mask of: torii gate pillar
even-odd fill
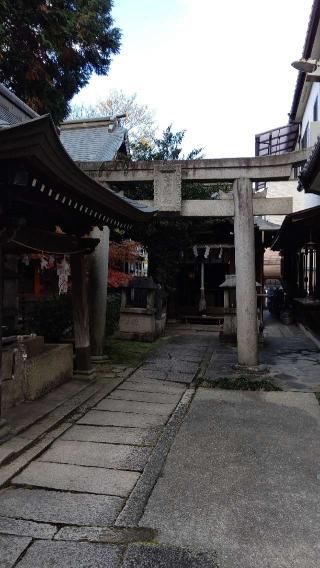
[[[245,178],[235,179],[233,186],[234,208],[234,229],[235,251],[236,283],[237,321],[237,336],[238,364],[242,366],[251,367],[255,367],[259,364],[258,355],[257,301],[256,289],[255,258],[254,227],[253,206],[252,183],[250,179]]]
[[[90,277],[89,284],[90,329],[91,357],[94,363],[102,362],[108,358],[104,354],[106,322],[107,302],[108,272],[109,244],[109,238],[110,232],[109,227],[105,226],[102,230],[96,227],[92,231],[90,236],[99,239],[99,243],[89,258]]]

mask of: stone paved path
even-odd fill
[[[54,395],[53,411],[4,445],[0,457],[9,461],[0,468],[0,480],[5,486],[0,492],[0,568],[9,568],[234,568],[316,568],[319,564],[319,492],[320,462],[319,445],[320,429],[319,408],[313,395],[301,392],[249,393],[199,389],[189,408],[194,392],[193,382],[197,375],[215,377],[231,368],[235,350],[220,344],[217,335],[204,331],[196,334],[192,332],[165,340],[136,371],[120,367],[111,370],[101,367],[100,382],[64,404]],[[266,341],[264,355],[277,370],[278,378],[287,390],[318,390],[317,366],[320,362],[318,349],[295,328],[275,326]],[[27,441],[30,447],[10,463],[10,452],[21,451]],[[23,422],[28,417],[24,409]]]
[[[143,508],[156,479],[152,477],[152,467],[158,474],[170,445],[166,440],[170,438],[183,404],[184,393],[194,378],[208,347],[209,338],[200,338],[196,341],[189,338],[167,340],[139,369],[129,376],[107,396],[84,408],[59,426],[59,436],[51,432],[52,439],[11,481],[0,493],[0,568],[35,568],[58,567],[83,568],[154,567],[158,566],[196,568],[214,568],[215,560],[212,554],[194,552],[175,547],[151,546],[156,536],[153,530],[139,529],[137,522],[131,528],[126,521],[130,516],[130,509],[140,500]],[[105,378],[113,379],[114,373],[105,373]]]
[[[267,315],[265,320],[264,341],[260,346],[260,362],[266,365],[269,371],[265,378],[272,379],[283,391],[320,392],[320,348],[296,325],[287,326]],[[210,381],[220,378],[240,376],[241,372],[234,371],[234,366],[237,361],[237,349],[235,345],[225,344],[220,343],[217,336],[211,340],[215,343],[212,356],[206,372],[206,379]]]

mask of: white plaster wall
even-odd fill
[[[320,205],[320,195],[305,193],[304,191],[298,192],[297,187],[298,183],[296,179],[292,181],[276,182],[269,182],[267,185],[267,197],[293,197],[293,212],[309,208]],[[313,121],[313,108],[316,100],[318,97],[318,118],[320,119],[320,83],[313,83],[305,108],[302,120],[301,131],[301,140],[304,135],[306,128],[308,129],[307,146],[310,147],[316,143],[318,135],[320,135],[320,120],[316,122]],[[285,216],[267,216],[268,220],[277,224],[281,224]]]
[[[267,183],[267,198],[286,197],[292,197],[293,201],[293,212],[309,208],[315,206],[320,205],[320,196],[315,194],[307,194],[303,191],[299,192],[297,188],[298,183],[296,179],[292,181],[272,182]],[[285,216],[277,215],[268,215],[266,220],[281,225]]]
[[[319,107],[320,101],[320,83],[313,83],[307,103],[305,109],[304,114],[302,120],[301,134],[301,138],[303,137],[305,130],[309,123],[313,121],[313,108],[315,101],[318,95],[318,115],[320,119],[320,105]],[[312,142],[310,139],[310,134],[308,140],[308,147],[311,143],[312,146]]]

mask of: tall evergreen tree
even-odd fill
[[[113,20],[111,16],[112,0],[0,0],[0,80],[31,107],[41,114],[50,112],[56,122],[62,121],[70,111],[69,102],[76,93],[87,84],[92,73],[103,75],[107,74],[110,64],[112,55],[119,52],[121,34],[119,29],[113,26]]]
[[[186,156],[181,155],[183,139],[185,135],[185,130],[174,132],[172,130],[172,125],[169,125],[162,133],[162,138],[154,138],[151,143],[149,140],[141,140],[136,143],[131,145],[132,153],[135,160],[158,160],[199,159],[203,157],[202,152],[203,148],[195,148]]]

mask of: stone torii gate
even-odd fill
[[[82,164],[83,170],[102,184],[114,184],[121,188],[137,182],[154,182],[154,200],[142,202],[153,206],[160,214],[193,217],[234,217],[235,262],[236,268],[237,334],[238,364],[245,367],[255,367],[259,364],[258,351],[258,335],[256,313],[255,248],[254,241],[254,215],[285,215],[292,212],[292,198],[267,198],[263,192],[253,192],[253,182],[289,180],[292,176],[292,168],[303,163],[308,157],[308,151],[304,150],[281,155],[246,158],[230,158],[224,159],[157,162],[106,162],[102,164]],[[181,181],[209,183],[214,182],[233,182],[233,194],[218,200],[182,200]]]

